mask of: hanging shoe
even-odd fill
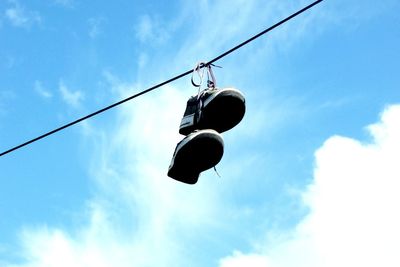
[[[178,143],[175,149],[168,172],[168,176],[183,183],[191,184],[195,184],[198,180],[200,173],[215,166],[221,159],[223,155],[224,147],[223,139],[219,133],[210,129],[200,130],[193,132],[185,137],[183,140]]]
[[[197,129],[213,129],[220,133],[221,133],[230,129],[237,125],[242,119],[245,113],[245,99],[243,95],[239,90],[232,88],[225,88],[221,89],[215,88],[207,88],[197,95],[190,98],[187,102],[186,110],[185,110],[184,115],[181,121],[179,132],[180,134],[187,135]]]

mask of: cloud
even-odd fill
[[[152,17],[148,15],[141,16],[137,25],[135,29],[136,37],[139,41],[143,43],[147,43],[155,45],[160,44],[166,41],[170,37],[166,28],[156,17]]]
[[[96,181],[98,194],[88,201],[87,209],[88,223],[72,235],[60,229],[43,226],[25,229],[21,235],[25,263],[16,266],[25,267],[48,266],[97,266],[194,266],[190,263],[197,253],[196,244],[203,238],[193,239],[193,233],[200,234],[206,229],[219,228],[218,219],[221,213],[217,194],[207,185],[210,179],[217,179],[212,172],[204,174],[196,187],[191,187],[177,182],[167,177],[166,173],[175,145],[182,137],[176,132],[184,107],[175,103],[185,103],[186,97],[175,88],[167,87],[150,97],[143,96],[140,101],[124,106],[116,119],[118,123],[110,133],[96,131],[87,138],[98,140],[94,150],[94,158],[90,169],[91,175]],[[127,91],[133,91],[133,87],[126,87]]]
[[[398,162],[400,154],[400,105],[394,105],[386,108],[381,117],[381,121],[366,128],[373,138],[370,142],[364,143],[347,137],[335,136],[329,138],[315,154],[315,162],[314,179],[304,194],[304,201],[311,212],[300,222],[290,237],[283,240],[276,239],[271,241],[253,254],[243,254],[235,251],[233,255],[221,260],[220,266],[227,267],[236,266],[244,260],[252,261],[264,256],[265,266],[271,267],[280,266],[307,266],[311,267],[340,266],[400,266],[400,260],[398,253],[400,238],[400,216],[398,204],[400,200],[400,166]]]
[[[267,258],[261,255],[255,254],[247,254],[247,255],[237,251],[235,251],[232,256],[227,257],[221,260],[220,263],[220,267],[242,267],[246,266],[259,267],[265,267],[269,266],[269,263]]]
[[[84,97],[84,95],[82,91],[76,90],[78,91],[73,91],[68,88],[64,83],[63,81],[60,81],[59,86],[59,90],[61,94],[63,101],[70,106],[74,108],[77,108],[81,106],[81,102],[83,101]]]
[[[12,25],[16,27],[28,28],[32,26],[34,24],[40,24],[42,19],[38,12],[34,11],[27,10],[16,1],[12,1],[10,2],[14,5],[11,7],[6,9],[5,12],[5,16]]]
[[[43,86],[41,81],[36,80],[34,83],[34,90],[42,97],[46,99],[52,98],[52,93]]]

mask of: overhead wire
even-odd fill
[[[11,148],[0,153],[0,157],[30,144],[53,134],[99,114],[133,99],[156,89],[181,78],[190,74],[194,71],[191,69],[180,74],[167,80],[142,91],[119,101],[98,110],[75,120],[41,135]],[[288,21],[323,1],[324,0],[317,0],[294,13],[282,20],[269,27],[234,47],[203,64],[199,67],[206,67],[217,61],[258,38],[276,28]]]

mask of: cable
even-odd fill
[[[16,146],[5,151],[0,153],[0,157],[30,144],[46,137],[64,129],[74,125],[82,121],[104,112],[108,110],[151,91],[172,82],[181,78],[191,73],[194,70],[189,70],[185,72],[167,80],[151,87],[136,94],[119,101],[103,108],[62,126]],[[318,0],[305,7],[259,33],[250,38],[227,51],[204,64],[199,67],[206,67],[231,53],[245,45],[251,42],[272,30],[316,5],[324,0]]]

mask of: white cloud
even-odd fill
[[[52,98],[53,95],[52,94],[49,90],[44,87],[41,81],[36,80],[34,83],[34,90],[42,97],[46,99]]]
[[[39,24],[41,21],[41,17],[38,12],[34,11],[27,10],[16,1],[12,1],[10,2],[14,5],[11,7],[6,9],[5,12],[5,16],[13,26],[18,27],[28,28],[32,26],[34,24]]]
[[[284,266],[306,266],[310,267],[341,266],[400,266],[398,251],[400,240],[400,214],[399,210],[400,196],[400,166],[398,162],[400,155],[400,105],[395,105],[387,108],[382,115],[380,122],[367,127],[372,136],[372,141],[368,143],[362,143],[354,139],[338,136],[330,137],[316,153],[316,165],[314,173],[314,180],[304,194],[304,201],[311,211],[297,227],[292,236],[285,240],[272,242],[258,250],[258,254],[247,255],[235,252],[232,256],[222,260],[220,266],[228,267],[235,266],[242,261],[245,255],[247,260],[254,260],[264,256],[267,267]]]
[[[169,35],[165,25],[161,25],[163,24],[157,18],[149,16],[150,15],[144,15],[140,17],[138,24],[135,29],[137,39],[141,42],[155,45],[153,44],[159,44],[165,42],[169,37]]]
[[[243,267],[247,266],[256,267],[266,267],[270,266],[267,258],[261,255],[257,254],[244,254],[240,252],[236,251],[235,251],[232,256],[227,257],[221,260],[220,263],[220,267]]]
[[[83,92],[78,90],[74,91],[70,90],[64,83],[65,82],[60,81],[59,86],[59,90],[61,94],[63,101],[69,105],[74,108],[76,108],[80,107],[82,100],[83,102],[84,96]]]
[[[216,217],[221,216],[217,193],[208,186],[210,178],[215,179],[213,172],[203,175],[196,187],[185,185],[168,178],[166,172],[176,143],[182,138],[176,131],[182,115],[186,98],[175,88],[165,87],[152,97],[143,96],[141,100],[120,108],[121,112],[117,118],[117,128],[109,134],[97,132],[87,138],[98,140],[91,172],[101,193],[95,196],[89,203],[87,208],[89,219],[87,226],[77,231],[76,235],[72,236],[61,230],[43,226],[35,229],[26,229],[21,236],[24,247],[23,254],[27,263],[15,266],[25,267],[49,266],[83,266],[87,267],[110,266],[189,266],[196,248],[192,246],[188,246],[188,242],[197,243],[192,238],[193,231],[199,235],[206,229],[217,227]],[[131,87],[125,89],[135,90]]]

